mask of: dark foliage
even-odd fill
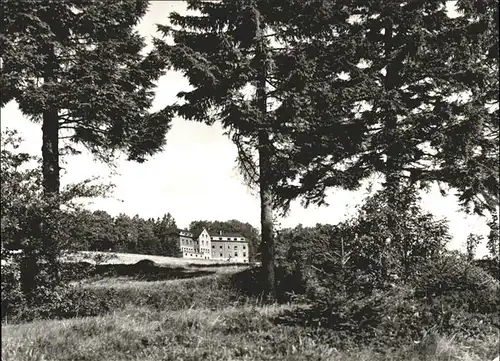
[[[70,236],[65,223],[59,221],[68,219],[71,214],[79,209],[78,200],[105,195],[110,187],[93,183],[92,179],[65,186],[59,191],[59,200],[48,199],[44,196],[42,184],[42,172],[37,166],[38,159],[28,154],[23,153],[18,150],[21,140],[14,131],[8,130],[2,131],[2,141],[1,160],[2,166],[1,189],[1,229],[2,259],[15,257],[19,267],[19,280],[21,291],[29,302],[39,302],[38,296],[45,298],[51,287],[56,286],[61,282],[59,267],[59,257],[70,243]],[[57,233],[58,243],[45,242],[41,230],[41,222],[50,227]],[[58,207],[65,205],[64,211]]]
[[[23,114],[41,125],[42,135],[41,164],[37,206],[30,216],[32,233],[23,239],[23,257],[20,270],[23,293],[35,303],[37,295],[46,293],[48,289],[57,287],[60,282],[58,262],[63,246],[61,219],[61,206],[66,202],[60,187],[61,157],[68,153],[79,153],[74,144],[81,144],[105,162],[111,163],[117,151],[127,152],[130,159],[141,161],[163,148],[170,118],[162,111],[152,114],[148,111],[153,102],[155,82],[163,73],[164,65],[156,52],[142,53],[146,43],[134,29],[147,10],[148,2],[143,0],[125,0],[111,6],[101,2],[57,1],[7,1],[2,2],[2,21],[0,39],[2,50],[1,82],[2,88],[0,102],[2,106],[14,100]]]
[[[51,112],[56,114],[52,121],[57,129],[66,131],[72,143],[67,144],[66,150],[75,151],[72,144],[81,143],[102,159],[109,160],[114,150],[125,150],[131,158],[139,160],[161,149],[165,142],[164,136],[170,125],[162,113],[148,114],[153,98],[154,83],[163,73],[164,65],[156,52],[150,52],[146,55],[140,54],[146,45],[145,40],[133,29],[147,10],[148,2],[141,0],[125,0],[112,6],[99,2],[59,1],[4,1],[2,8],[2,90],[1,105],[15,99],[24,114],[37,121]]]
[[[360,181],[375,173],[385,175],[386,186],[396,189],[402,180],[423,186],[435,181],[457,189],[461,205],[480,214],[486,209],[491,211],[498,203],[499,188],[498,65],[498,4],[494,1],[456,1],[456,16],[448,16],[451,2],[430,0],[405,3],[385,0],[367,1],[322,0],[309,2],[295,1],[296,10],[282,7],[277,22],[285,20],[282,44],[289,45],[288,52],[270,60],[277,70],[285,63],[279,78],[280,103],[276,111],[276,125],[275,143],[285,140],[276,151],[275,183],[277,193],[286,206],[292,199],[303,196],[307,203],[324,203],[327,190],[334,187],[357,188]],[[307,12],[291,15],[300,9]]]
[[[421,265],[422,269],[419,276],[414,278],[412,282],[415,292],[415,297],[421,299],[426,303],[430,304],[439,303],[444,304],[451,309],[462,309],[469,313],[494,314],[500,312],[500,282],[485,271],[479,267],[468,261],[460,254],[451,253],[445,255],[434,261],[424,263]]]
[[[96,294],[87,290],[72,286],[59,286],[55,288],[44,288],[40,289],[46,293],[38,292],[36,302],[27,298],[21,290],[21,285],[19,281],[19,273],[17,263],[13,263],[6,266],[2,266],[2,312],[1,316],[2,322],[7,321],[11,323],[20,322],[24,322],[37,319],[58,319],[102,315],[117,307],[116,299],[111,290],[104,290],[102,294]],[[74,279],[74,276],[65,278],[66,281]],[[87,265],[81,267],[87,271]],[[88,271],[80,274],[89,275]]]
[[[493,259],[479,259],[473,261],[473,264],[481,268],[486,271],[490,275],[500,281],[500,262]]]
[[[72,286],[60,287],[41,303],[33,306],[17,299],[15,292],[7,294],[2,291],[2,322],[16,323],[37,319],[58,319],[88,316],[104,315],[131,305],[150,308],[160,311],[185,309],[190,308],[219,309],[231,306],[247,304],[252,298],[242,293],[234,286],[232,277],[227,275],[211,277],[199,277],[205,275],[214,274],[212,272],[192,271],[176,269],[165,271],[151,270],[156,266],[147,261],[120,269],[125,272],[121,276],[128,280],[145,280],[145,269],[150,268],[151,280],[170,279],[171,275],[186,279],[180,282],[156,284],[150,286],[147,282],[140,287],[116,287],[111,284],[106,287],[92,286],[84,283]],[[115,272],[111,274],[116,275],[121,271]],[[15,299],[15,303],[8,302]],[[82,265],[83,269],[88,266]]]
[[[420,264],[440,256],[449,238],[447,222],[435,219],[432,215],[421,210],[418,204],[418,199],[411,189],[407,189],[405,193],[398,197],[397,208],[389,206],[385,189],[376,193],[365,201],[354,218],[336,225],[319,225],[309,228],[299,226],[294,229],[284,229],[278,235],[277,260],[287,281],[281,281],[284,287],[288,284],[296,285],[289,292],[318,292],[325,288],[354,294],[359,293],[369,295],[374,289],[385,289],[391,285],[403,283],[421,272]]]
[[[67,225],[66,231],[71,239],[70,249],[76,251],[108,251],[169,256],[178,256],[178,241],[170,237],[172,231],[177,229],[175,219],[169,214],[157,218],[143,219],[137,215],[132,218],[124,214],[113,217],[104,211],[96,211],[80,210],[67,215],[66,221]]]
[[[468,261],[464,255],[446,252],[445,246],[449,238],[446,223],[435,219],[421,210],[414,194],[408,189],[406,194],[398,196],[398,208],[389,207],[384,191],[379,192],[365,201],[355,218],[334,226],[323,225],[307,228],[301,226],[279,232],[278,257],[280,280],[280,294],[283,301],[296,300],[310,305],[306,308],[289,313],[279,318],[278,322],[297,323],[323,329],[326,334],[334,333],[332,337],[336,345],[349,347],[363,342],[377,348],[395,347],[423,339],[426,333],[451,334],[457,333],[483,335],[500,326],[500,282],[485,271]],[[389,228],[391,219],[393,227]]]

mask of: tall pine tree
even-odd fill
[[[211,123],[221,119],[224,126],[232,132],[234,138],[245,136],[251,137],[252,145],[258,150],[260,167],[259,182],[261,201],[261,218],[263,251],[263,265],[266,294],[273,299],[275,294],[273,229],[272,224],[272,194],[268,177],[270,157],[269,138],[265,124],[268,119],[266,90],[267,64],[269,40],[265,38],[265,28],[260,10],[255,3],[248,1],[224,1],[220,2],[188,1],[188,9],[201,12],[201,16],[193,15],[182,16],[176,13],[170,15],[171,26],[162,25],[158,27],[166,36],[173,35],[175,45],[168,45],[165,41],[160,47],[160,51],[164,53],[173,68],[183,72],[195,89],[189,92],[182,92],[177,95],[187,101],[182,105],[173,107],[177,113],[187,119]],[[242,91],[249,84],[255,88],[255,94],[247,101]]]
[[[403,3],[399,1],[316,1],[324,10],[323,26],[313,22],[308,26],[302,18],[290,18],[291,26],[308,29],[306,38],[291,34],[301,57],[309,61],[294,62],[299,78],[298,85],[306,90],[300,104],[292,91],[289,101],[283,102],[277,112],[285,119],[300,119],[297,114],[317,113],[316,121],[309,123],[302,122],[280,130],[280,136],[289,142],[278,160],[289,171],[278,173],[276,192],[286,206],[294,198],[304,196],[308,202],[324,203],[326,189],[337,186],[355,188],[361,180],[376,172],[384,174],[386,185],[395,200],[403,183],[424,185],[436,181],[457,188],[462,206],[473,205],[479,214],[485,208],[491,211],[498,203],[498,10],[495,1],[478,2],[465,0],[457,2],[458,16],[449,17],[449,2],[432,0]],[[343,26],[339,25],[338,9],[342,9],[350,15]],[[355,132],[339,137],[340,125],[356,128]],[[355,143],[345,142],[354,135]],[[311,64],[322,65],[318,67],[305,66]]]
[[[131,159],[142,161],[146,156],[161,149],[169,123],[162,112],[149,115],[148,110],[152,103],[154,82],[162,74],[163,64],[155,51],[144,56],[145,41],[133,28],[147,10],[148,2],[144,0],[125,0],[113,3],[70,1],[13,1],[7,0],[2,3],[2,29],[0,37],[2,52],[1,84],[2,88],[1,106],[13,100],[17,102],[22,113],[41,125],[43,135],[42,152],[43,188],[47,205],[45,215],[41,222],[40,236],[44,241],[44,249],[31,263],[39,263],[42,256],[47,261],[49,278],[57,281],[57,259],[58,255],[57,216],[59,205],[61,138],[68,142],[64,150],[74,151],[73,144],[79,143],[85,146],[95,155],[106,161],[111,161],[115,150],[127,151]],[[27,288],[33,288],[36,284],[32,271],[31,283]]]
[[[339,24],[343,24],[349,15],[344,10],[332,8],[326,3],[314,1],[246,0],[212,2],[208,1],[192,0],[188,2],[188,9],[197,11],[200,15],[180,15],[174,12],[170,17],[171,26],[158,26],[164,35],[173,37],[174,45],[158,42],[158,48],[167,58],[171,67],[184,73],[195,89],[177,94],[184,102],[171,108],[184,118],[210,124],[220,120],[237,147],[240,168],[248,183],[258,187],[260,195],[261,211],[261,249],[264,290],[271,300],[275,297],[273,213],[276,209],[275,188],[278,174],[290,174],[286,163],[277,162],[281,153],[286,159],[286,151],[289,141],[282,130],[302,130],[317,116],[317,112],[293,115],[294,120],[287,116],[287,110],[279,112],[275,109],[285,101],[294,106],[303,101],[306,90],[299,85],[301,75],[295,72],[295,63],[301,63],[303,68],[311,62],[309,58],[293,53],[296,38],[309,40],[318,28],[323,28],[324,13],[326,8],[336,15]],[[354,137],[348,138],[354,128],[345,129],[340,125],[343,131],[339,132],[347,141],[339,142],[339,149],[355,146]],[[300,18],[299,22],[288,22],[293,18]],[[316,45],[321,46],[321,41],[314,41]]]

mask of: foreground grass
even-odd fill
[[[91,292],[101,298],[112,298],[112,309],[119,310],[127,307],[142,306],[159,311],[175,311],[188,309],[205,308],[215,311],[228,307],[255,304],[260,303],[258,298],[246,296],[232,286],[229,274],[222,273],[209,276],[205,276],[189,279],[158,281],[147,282],[123,278],[110,278],[81,283],[80,287]]]
[[[465,340],[460,337],[443,337],[431,334],[416,343],[392,350],[375,350],[369,347],[355,345],[339,350],[338,335],[329,334],[322,329],[297,325],[288,325],[276,322],[277,317],[301,305],[262,305],[257,297],[244,295],[234,287],[229,274],[217,273],[213,275],[190,279],[147,282],[124,277],[99,279],[83,282],[79,286],[97,295],[98,299],[111,299],[113,307],[109,313],[93,317],[83,317],[66,320],[54,320],[38,321],[20,324],[7,324],[2,326],[2,360],[46,360],[146,360],[177,360],[181,361],[196,360],[288,360],[292,361],[307,360],[345,361],[364,360],[394,360],[467,361],[492,360],[499,347],[499,334],[492,334],[482,339]]]
[[[377,353],[369,349],[346,351],[339,351],[321,339],[312,329],[280,325],[276,325],[272,320],[279,314],[292,306],[251,306],[229,307],[215,311],[204,308],[193,308],[176,311],[158,311],[142,307],[128,307],[118,312],[104,316],[57,321],[40,321],[17,325],[2,326],[2,360],[146,360],[218,360],[222,361],[237,360],[385,360],[485,360],[497,341],[498,335],[492,335],[491,339],[471,341],[469,345],[459,345],[451,338],[446,339],[438,337],[425,340],[425,345],[415,345],[387,354]]]

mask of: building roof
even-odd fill
[[[172,231],[171,230],[170,234],[174,234],[179,235],[181,232],[191,234],[189,235],[193,236],[193,232],[189,231],[190,230],[181,229],[177,229]]]
[[[203,231],[207,230],[205,228],[201,228],[203,229],[199,230],[195,233],[194,234],[194,238],[197,238],[195,239],[199,238],[199,237]],[[207,232],[208,234],[208,231]]]
[[[238,233],[221,233],[211,232],[208,234],[212,237],[241,237],[245,238],[244,236]]]
[[[248,244],[248,241],[246,239],[242,240],[236,240],[228,239],[230,240],[225,239],[225,240],[212,239],[211,242],[214,243],[220,242],[223,243],[244,243]]]
[[[210,233],[211,241],[214,242],[231,242],[248,243],[246,239],[243,235],[236,233],[221,233],[223,234],[217,233],[212,233],[211,235]],[[236,239],[221,239],[223,240],[218,239],[216,239],[220,237],[234,238],[238,238]]]
[[[207,232],[212,239],[216,237],[225,237],[238,238],[242,238],[245,240],[219,240],[217,239],[214,241],[225,242],[229,241],[234,242],[243,242],[247,243],[246,239],[242,234],[229,232],[227,233],[208,232],[208,229]],[[199,235],[206,229],[204,227],[202,230],[195,233],[192,232],[188,230],[182,229],[178,229],[172,232],[173,234],[180,235],[181,232],[189,233],[192,236],[185,236],[194,239],[198,239]]]

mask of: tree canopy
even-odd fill
[[[1,84],[2,88],[1,106],[14,99],[23,113],[39,123],[43,114],[52,111],[56,129],[64,132],[62,137],[74,143],[82,143],[95,154],[106,160],[110,152],[117,149],[126,150],[131,158],[141,160],[147,155],[159,150],[164,143],[164,136],[169,127],[168,118],[162,117],[160,113],[148,114],[154,95],[155,82],[163,73],[163,64],[155,51],[144,55],[145,41],[134,29],[147,10],[148,0],[125,0],[112,5],[99,2],[62,1],[4,1],[2,8],[2,31],[0,37],[2,52]]]
[[[499,67],[491,55],[498,47],[497,10],[493,2],[479,3],[465,0],[457,2],[458,17],[449,17],[447,1],[428,0],[419,2],[338,0],[298,1],[285,2],[276,0],[205,1],[188,0],[188,9],[198,11],[196,15],[170,14],[171,25],[158,25],[165,36],[172,36],[174,42],[158,41],[156,46],[171,68],[183,72],[194,89],[178,93],[181,102],[169,108],[184,118],[209,123],[220,121],[237,146],[240,167],[248,182],[258,185],[261,197],[263,264],[269,275],[273,256],[272,208],[288,208],[292,199],[303,198],[308,203],[324,204],[326,190],[332,187],[355,189],[371,174],[383,173],[393,198],[408,184],[424,186],[436,181],[458,188],[462,205],[474,204],[477,213],[498,201],[498,125],[495,121],[498,110],[498,89],[495,85]]]
[[[0,36],[2,58],[0,83],[2,88],[0,106],[14,100],[23,114],[35,122],[41,123],[42,135],[42,155],[41,179],[45,209],[39,221],[39,237],[44,241],[40,246],[51,254],[48,273],[56,283],[59,278],[58,266],[59,232],[60,220],[58,210],[60,203],[60,156],[76,150],[74,144],[82,144],[96,156],[105,161],[111,161],[116,151],[126,151],[131,159],[142,161],[149,155],[161,149],[165,142],[165,134],[169,128],[169,117],[165,117],[165,112],[148,113],[153,101],[155,82],[163,73],[164,65],[156,51],[144,55],[145,40],[133,29],[147,10],[148,4],[147,0],[126,0],[111,4],[102,2],[58,1],[8,1],[2,3],[2,20]],[[35,267],[27,267],[25,271],[36,277]],[[33,255],[30,262],[37,263],[37,257]]]
[[[462,206],[473,205],[477,214],[498,204],[498,9],[495,2],[457,1],[456,8],[458,13],[451,17],[448,1],[426,1],[402,3],[398,1],[344,1],[312,2],[324,8],[324,25],[314,27],[312,37],[299,38],[287,58],[294,66],[292,71],[295,88],[275,113],[282,114],[283,124],[287,118],[292,120],[292,127],[279,130],[276,137],[283,137],[285,146],[276,159],[288,173],[277,173],[277,192],[285,205],[297,197],[304,197],[306,201],[320,204],[325,201],[325,190],[331,187],[356,188],[361,180],[376,172],[385,174],[386,186],[393,186],[399,182],[426,185],[434,181],[457,188]],[[343,8],[349,20],[341,22],[335,9]],[[300,18],[289,20],[298,27],[303,24]],[[303,90],[302,96],[297,97],[297,90]]]

